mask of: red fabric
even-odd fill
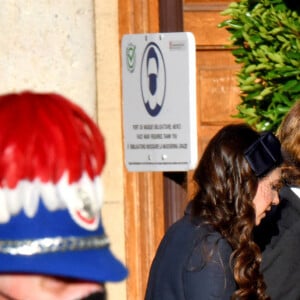
[[[0,186],[14,188],[20,180],[24,179],[32,181],[37,178],[44,182],[50,181],[55,183],[60,179],[64,172],[68,171],[70,183],[78,181],[85,170],[91,179],[101,173],[105,162],[105,152],[103,136],[95,123],[78,105],[57,94],[24,92],[19,94],[11,94],[0,96]]]

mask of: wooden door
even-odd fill
[[[239,90],[237,86],[236,74],[240,67],[235,62],[230,48],[228,48],[229,42],[229,33],[223,28],[221,29],[216,26],[225,18],[220,13],[225,9],[232,0],[220,0],[216,1],[210,0],[184,0],[183,12],[184,18],[184,31],[189,31],[194,33],[196,40],[197,80],[197,98],[198,120],[198,135],[199,157],[200,157],[207,143],[214,134],[223,126],[229,123],[241,121],[231,116],[237,113],[236,106],[240,101],[239,94]]]
[[[208,0],[184,0],[182,7],[182,20],[176,22],[171,20],[171,24],[179,24],[183,23],[182,30],[192,32],[195,36],[196,41],[197,97],[197,121],[199,158],[201,158],[202,153],[208,142],[217,131],[223,126],[229,123],[235,123],[242,121],[232,116],[237,114],[236,106],[240,101],[239,92],[236,77],[239,67],[235,62],[229,46],[229,34],[224,28],[220,29],[218,25],[224,18],[221,13],[229,4],[233,0],[222,0],[218,1]],[[186,189],[186,195],[182,195],[182,190],[171,185],[170,193],[168,198],[168,188],[171,183],[165,184],[165,213],[168,217],[165,221],[166,227],[175,222],[183,213],[185,207],[193,192],[192,176],[193,172],[190,170],[181,183]],[[168,15],[159,18],[167,18],[163,24],[168,24]],[[173,15],[181,16],[178,13]]]
[[[220,29],[218,25],[225,18],[220,14],[233,0],[184,0],[183,11],[184,31],[190,31],[195,35],[196,43],[196,54],[197,74],[196,78],[197,82],[197,104],[198,118],[197,122],[199,157],[200,158],[208,142],[217,131],[223,126],[227,124],[241,122],[241,120],[233,117],[237,112],[236,105],[240,102],[239,89],[237,85],[236,74],[240,68],[235,62],[234,57],[231,52],[232,48],[229,47],[229,34],[224,28]],[[193,186],[191,183],[192,172],[188,173],[188,195],[193,194]]]
[[[232,1],[226,0],[215,1],[207,0],[119,0],[119,21],[120,43],[123,33],[135,33],[169,31],[181,31],[189,31],[195,34],[196,40],[197,72],[197,97],[199,158],[209,140],[222,125],[239,121],[230,117],[237,112],[235,108],[239,100],[238,91],[235,75],[238,69],[230,50],[226,48],[229,36],[225,29],[218,29],[217,24],[223,19],[219,14]],[[189,187],[189,179],[192,175],[192,171],[185,174],[175,174],[151,173],[129,173],[124,169],[125,179],[125,200],[126,262],[130,272],[127,282],[127,299],[137,300],[143,299],[147,281],[149,269],[158,244],[168,226],[181,216],[184,205],[185,195],[181,188],[173,184],[176,180],[183,185],[188,184],[188,194],[192,192],[192,187]]]

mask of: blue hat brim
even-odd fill
[[[108,245],[100,248],[81,249],[42,253],[31,255],[26,255],[8,254],[0,250],[0,273],[23,273],[40,274],[73,278],[86,281],[102,282],[106,282],[110,281],[115,282],[120,281],[126,278],[128,274],[128,270],[113,254]],[[5,224],[0,224],[0,241],[11,241],[34,240],[46,237],[49,238],[64,237],[68,238],[69,236],[83,238],[93,236],[102,236],[104,233],[104,229],[101,223],[96,231],[91,232],[77,226],[72,220],[66,209],[50,212],[45,207],[41,200],[38,211],[34,218],[28,218],[23,211],[16,216],[12,217],[9,223]]]
[[[0,254],[0,273],[21,273],[38,274],[71,278],[87,281],[100,282],[117,282],[125,279],[128,275],[128,270],[119,260],[115,258],[108,247],[100,249],[84,250],[60,252],[34,255],[30,256],[22,256],[16,255]]]

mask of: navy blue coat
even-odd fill
[[[230,266],[230,257],[232,250],[227,241],[217,232],[212,230],[206,225],[192,223],[188,210],[184,217],[171,226],[165,235],[160,244],[152,264],[149,276],[145,300],[211,300],[216,299],[221,300],[229,300],[236,287],[232,272]]]
[[[300,199],[289,187],[284,187],[280,192],[280,196],[281,200],[280,204],[276,209],[276,214],[279,219],[277,223],[277,231],[276,235],[272,237],[271,241],[265,248],[263,252],[262,269],[267,286],[267,291],[272,300],[300,300]],[[275,224],[276,219],[274,219],[272,224]]]

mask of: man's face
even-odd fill
[[[0,274],[0,300],[78,300],[82,299],[103,300],[105,299],[105,292],[104,285],[99,283],[87,282],[70,279],[38,275],[20,274]],[[89,298],[88,295],[96,294]]]

